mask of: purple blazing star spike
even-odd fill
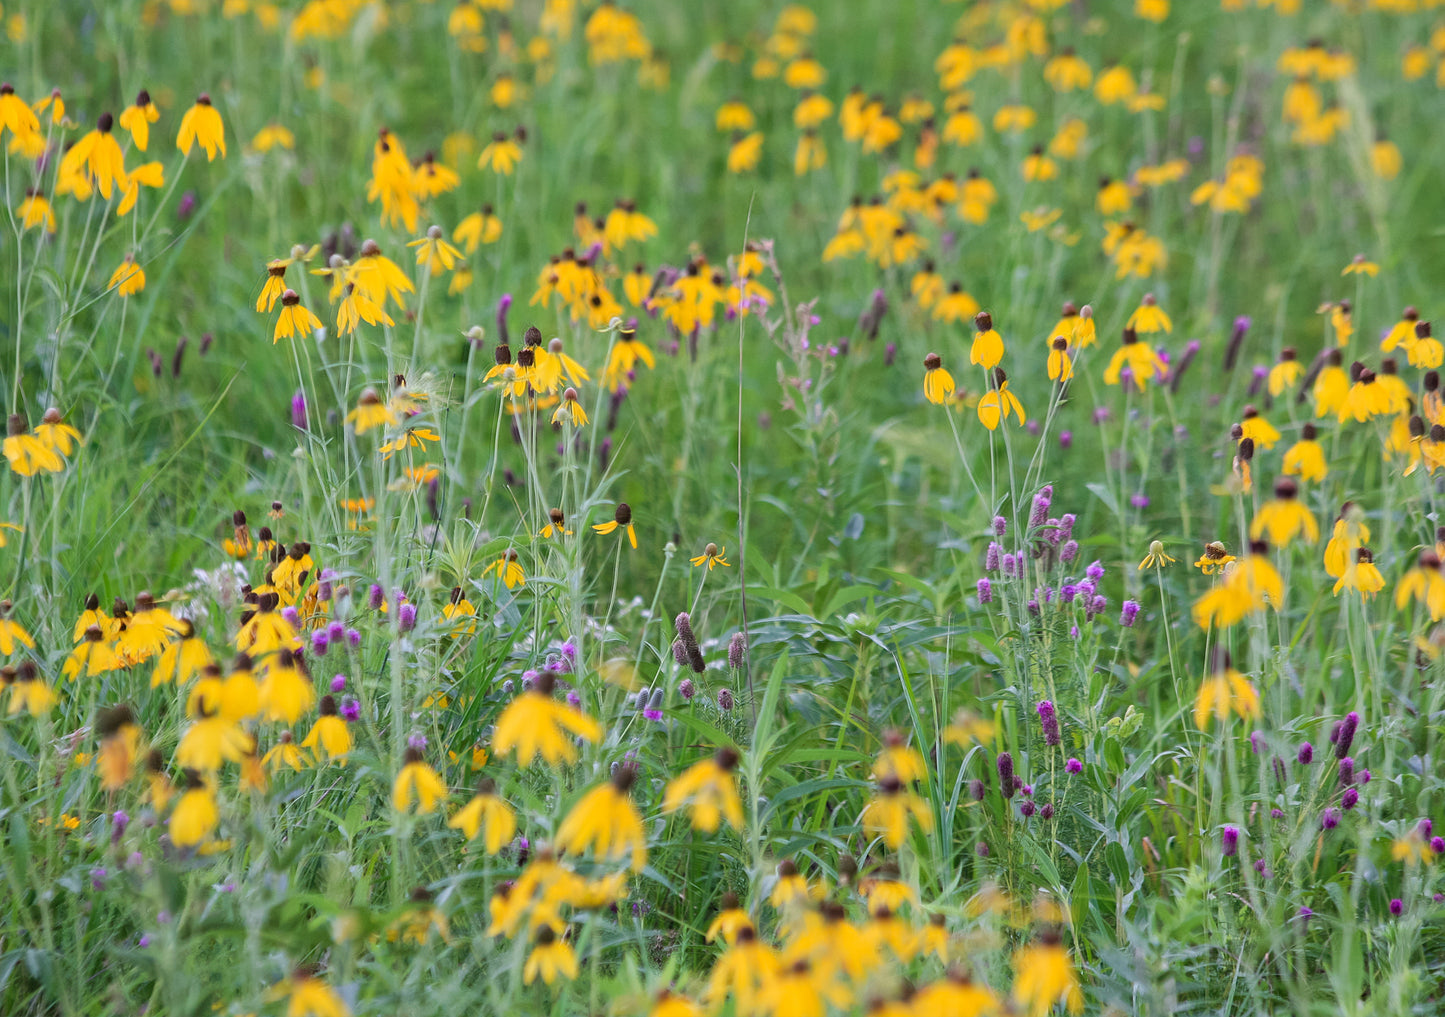
[[[1221,844],[1222,854],[1226,857],[1232,857],[1237,854],[1240,831],[1236,826],[1226,825],[1223,829],[1221,837]]]
[[[1061,731],[1054,705],[1050,700],[1044,700],[1038,704],[1037,709],[1046,746],[1058,746],[1061,742]]]
[[[1046,485],[1034,496],[1028,526],[1032,528],[1042,525],[1046,521],[1052,501],[1053,491],[1052,485]]]
[[[307,430],[308,420],[307,405],[304,390],[297,390],[294,394],[291,401],[291,422],[293,426],[301,430]]]
[[[1001,793],[1005,799],[1012,798],[1015,791],[1014,779],[1013,762],[1011,755],[1007,752],[1002,752],[997,757],[996,766],[1000,781]]]

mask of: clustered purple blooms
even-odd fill
[[[1132,600],[1125,600],[1122,606],[1120,620],[1120,624],[1124,627],[1133,627],[1137,616],[1140,610],[1140,604]]]
[[[331,693],[340,693],[345,689],[347,682],[346,675],[338,673],[331,678],[330,687]]]
[[[678,684],[678,695],[685,701],[690,701],[696,695],[696,688],[692,678],[685,678]]]
[[[1345,757],[1339,760],[1339,781],[1342,787],[1348,787],[1354,783],[1354,760],[1350,757]]]
[[[1338,826],[1341,818],[1340,810],[1330,807],[1324,810],[1321,816],[1321,827],[1325,830],[1331,830]]]
[[[1335,745],[1336,758],[1342,760],[1348,756],[1359,724],[1359,715],[1351,710],[1340,724],[1337,731],[1332,732],[1331,740]]]
[[[1404,907],[1402,900],[1398,898],[1393,898],[1389,903],[1389,911],[1392,916],[1398,917],[1403,913]]]
[[[1020,804],[1020,814],[1026,819],[1030,818],[1035,814],[1036,808],[1034,802],[1025,800]]]
[[[1341,799],[1341,807],[1345,810],[1352,810],[1358,802],[1359,798],[1359,793],[1357,789],[1353,787],[1349,787],[1344,792]]]
[[[1082,765],[1081,761],[1074,757],[1070,757],[1065,764],[1065,769],[1067,773],[1074,774],[1082,773]]]
[[[1052,485],[1046,485],[1034,496],[1028,525],[1031,528],[1043,525],[1048,517],[1048,512],[1052,502],[1053,490]]]
[[[1313,748],[1310,742],[1303,742],[1298,751],[1298,762],[1302,765],[1309,765],[1313,759]]]
[[[409,602],[404,602],[398,608],[397,617],[398,631],[402,633],[410,632],[415,628],[417,617],[417,608]]]
[[[1007,520],[1002,516],[995,516],[992,523],[992,529],[995,537],[1000,538],[1005,537],[1007,530]]]
[[[1004,751],[998,755],[996,762],[997,771],[1000,779],[1001,793],[1005,799],[1011,799],[1015,791],[1013,761],[1010,753]]]
[[[1058,746],[1061,742],[1061,730],[1053,703],[1047,699],[1038,704],[1037,709],[1046,746]]]
[[[345,721],[354,723],[359,720],[361,711],[359,700],[353,697],[346,697],[343,702],[340,711],[340,715]]]
[[[1240,831],[1236,826],[1226,825],[1223,829],[1221,837],[1221,848],[1223,856],[1230,857],[1237,855]]]
[[[993,599],[990,581],[986,578],[980,578],[977,582],[977,595],[980,604],[986,604],[991,603]]]
[[[984,566],[985,571],[992,572],[998,572],[1001,566],[1001,559],[1003,552],[1001,545],[995,541],[991,541],[985,553]]]

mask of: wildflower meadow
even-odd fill
[[[1445,2],[1437,0],[183,0],[7,0],[0,9],[0,391],[6,401],[0,503],[0,1015],[737,1017],[1274,1014],[1404,1015],[1445,1013],[1445,397],[1436,298],[1445,268]]]

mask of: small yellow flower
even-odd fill
[[[1157,568],[1161,569],[1167,565],[1175,563],[1176,559],[1166,554],[1162,542],[1156,539],[1150,543],[1148,553],[1138,567],[1141,571],[1147,568]]]
[[[1341,272],[1341,276],[1354,274],[1375,277],[1379,272],[1378,264],[1368,260],[1364,254],[1360,253],[1355,255],[1351,262]]]
[[[717,564],[729,568],[730,564],[724,559],[725,548],[720,548],[717,544],[709,542],[706,546],[703,553],[698,556],[690,558],[690,564],[699,567],[706,564],[710,572]]]

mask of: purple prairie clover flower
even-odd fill
[[[1355,776],[1354,771],[1354,760],[1350,757],[1345,757],[1339,761],[1339,781],[1342,786],[1349,786],[1354,783]]]
[[[719,708],[725,712],[731,711],[734,706],[734,696],[730,689],[724,688],[718,691],[717,701]]]
[[[1356,782],[1361,785],[1370,783],[1371,777],[1371,772],[1367,769],[1357,770],[1356,777]]]
[[[1229,341],[1227,345],[1223,365],[1225,372],[1232,371],[1237,361],[1243,341],[1252,324],[1252,319],[1247,315],[1240,315],[1235,319]]]
[[[897,357],[897,346],[895,342],[890,342],[885,345],[884,362],[884,367],[892,367]]]
[[[1348,787],[1344,792],[1341,798],[1341,807],[1347,811],[1353,809],[1359,800],[1359,791],[1354,787]]]
[[[1002,752],[997,757],[996,766],[1000,781],[1002,795],[1006,799],[1012,798],[1015,790],[1014,781],[1013,761],[1010,753]]]
[[[424,734],[417,732],[409,735],[407,739],[407,747],[419,751],[424,751],[427,746],[427,739]]]
[[[1073,602],[1079,591],[1077,585],[1066,583],[1059,588],[1059,599],[1062,604],[1069,604]]]
[[[985,553],[984,566],[985,571],[992,572],[996,572],[1000,570],[1001,558],[1003,553],[1001,545],[995,541],[991,541]]]
[[[126,812],[118,810],[112,814],[111,821],[112,828],[111,833],[111,841],[112,845],[118,844],[124,835],[126,829],[131,819]]]
[[[1437,836],[1431,838],[1430,843],[1431,850],[1436,854],[1445,854],[1445,837]]]
[[[688,662],[688,658],[686,649],[680,639],[674,639],[671,645],[671,649],[674,660],[677,665],[683,667],[687,666]]]
[[[1070,757],[1065,764],[1065,769],[1068,774],[1078,774],[1082,772],[1082,765],[1081,761],[1074,757]]]
[[[1061,742],[1061,730],[1053,702],[1045,700],[1038,704],[1037,709],[1046,746],[1058,746]]]
[[[1090,601],[1096,593],[1096,589],[1092,580],[1084,579],[1077,584],[1077,593],[1086,603]]]
[[[325,629],[329,642],[338,643],[342,642],[346,637],[346,628],[340,621],[333,621]]]
[[[1085,574],[1088,579],[1096,583],[1104,577],[1105,573],[1105,569],[1100,561],[1095,560],[1086,567]]]
[[[1263,879],[1267,879],[1271,878],[1271,874],[1267,867],[1265,860],[1262,858],[1255,861],[1253,866],[1255,870]]]
[[[986,795],[986,786],[982,780],[976,778],[969,781],[969,792],[971,797],[976,801],[983,801]]]
[[[1077,625],[1071,625],[1069,635],[1070,639],[1076,641],[1079,637],[1079,629]]]
[[[1111,419],[1112,413],[1108,407],[1097,407],[1092,414],[1093,422],[1097,425],[1102,425]]]
[[[345,689],[347,682],[347,677],[343,674],[338,673],[331,678],[330,685],[330,689],[332,693],[340,693]]]
[[[1058,439],[1060,447],[1066,450],[1071,447],[1073,439],[1072,430],[1064,430],[1060,432]]]
[[[1250,733],[1249,740],[1253,754],[1258,755],[1265,735],[1260,731],[1256,730]]]
[[[521,686],[524,691],[529,691],[535,684],[540,675],[539,671],[532,669],[526,669],[521,676]]]
[[[678,695],[685,701],[690,701],[696,694],[696,686],[691,678],[685,678],[678,684]]]
[[[1007,529],[1007,520],[1001,515],[995,516],[992,522],[992,528],[994,536],[1001,539],[1006,535]]]
[[[1313,747],[1310,742],[1305,742],[1300,745],[1297,756],[1298,762],[1302,765],[1309,765],[1313,759]]]
[[[355,628],[347,628],[345,634],[348,645],[353,649],[359,648],[361,644],[361,633]]]
[[[317,592],[317,599],[321,601],[330,601],[333,597],[333,583],[337,576],[336,570],[325,568],[320,571]]]
[[[734,670],[742,670],[746,662],[747,646],[747,638],[741,631],[733,634],[729,641],[727,654],[729,667]]]
[[[1417,825],[1417,830],[1422,838],[1429,838],[1433,832],[1433,823],[1431,819],[1427,818],[1421,818]]]
[[[665,694],[664,690],[659,686],[652,691],[643,713],[646,719],[652,721],[661,721],[663,717],[662,708],[664,704]]]
[[[141,934],[137,942],[137,946],[143,949],[148,948],[151,943],[151,937],[147,934]]]
[[[1272,808],[1270,814],[1272,819],[1276,819],[1276,820],[1284,818],[1284,811],[1278,808]]]
[[[1404,908],[1403,901],[1398,898],[1392,898],[1389,903],[1389,911],[1392,916],[1399,917],[1403,912]]]
[[[977,843],[975,850],[978,857],[983,858],[988,858],[990,855],[990,850],[988,844],[981,841]]]
[[[1036,418],[1030,418],[1025,425],[1026,430],[1033,436],[1037,437],[1041,430],[1041,426]]]
[[[183,222],[189,219],[193,213],[198,203],[197,193],[193,190],[187,190],[182,195],[176,207],[176,215],[178,220]]]
[[[385,598],[383,588],[378,584],[374,583],[370,585],[368,593],[368,605],[371,610],[380,610],[384,604]]]
[[[990,581],[986,578],[980,578],[976,584],[978,600],[981,605],[991,603],[993,599]]]
[[[1021,803],[1020,808],[1020,813],[1024,819],[1032,818],[1036,811],[1036,807],[1034,803],[1026,800]]]
[[[1012,553],[1006,553],[1002,556],[1001,563],[1002,574],[1007,578],[1015,577],[1018,573],[1017,561],[1015,557]]]
[[[1136,601],[1130,600],[1125,600],[1122,606],[1120,620],[1120,624],[1124,627],[1133,627],[1138,614],[1140,610],[1140,606]]]
[[[569,706],[576,708],[580,708],[581,704],[581,698],[577,690],[573,689],[567,692],[565,698]]]
[[[1071,539],[1065,541],[1061,546],[1059,550],[1059,559],[1062,564],[1071,564],[1078,557],[1079,547],[1077,541]]]
[[[1052,485],[1045,485],[1033,498],[1031,511],[1028,524],[1030,528],[1040,526],[1046,521],[1052,501],[1053,491]]]
[[[1177,393],[1184,375],[1202,346],[1198,340],[1190,340],[1186,345],[1176,365],[1171,365],[1169,384],[1172,393]]]
[[[353,697],[346,697],[341,707],[340,714],[345,721],[354,723],[359,720],[361,709],[359,701]]]
[[[1024,797],[1031,797],[1033,794],[1033,786],[1028,784],[1023,784],[1018,786]]]
[[[412,631],[416,627],[417,611],[416,606],[408,602],[400,604],[397,615],[398,631],[404,633]]]
[[[1142,492],[1137,492],[1130,496],[1130,502],[1131,506],[1139,510],[1147,508],[1150,503],[1149,498]]]
[[[1309,919],[1314,916],[1314,912],[1306,906],[1301,905],[1296,916],[1302,925],[1307,925]]]
[[[1088,615],[1089,620],[1103,613],[1107,608],[1107,599],[1101,595],[1096,595],[1089,604]]]
[[[1052,548],[1056,548],[1064,538],[1061,519],[1051,518],[1046,521],[1042,537],[1045,543]]]
[[[292,426],[301,430],[307,430],[308,419],[307,404],[304,391],[298,389],[293,395],[290,406],[290,413]]]
[[[1031,615],[1038,616],[1040,613],[1040,606],[1038,600],[1032,598],[1027,601],[1026,608]]]
[[[1321,816],[1321,828],[1325,830],[1330,830],[1337,827],[1341,818],[1341,814],[1339,810],[1333,807],[1329,807],[1324,810]]]
[[[1221,840],[1221,848],[1223,856],[1230,857],[1237,856],[1240,831],[1236,826],[1227,825],[1222,829]]]
[[[1054,806],[1050,803],[1045,803],[1040,807],[1039,814],[1041,818],[1046,821],[1052,819],[1054,815]]]
[[[1335,743],[1335,753],[1337,758],[1342,760],[1349,755],[1359,722],[1359,717],[1356,712],[1350,711],[1341,723]]]
[[[280,611],[282,617],[294,628],[300,628],[300,619],[299,612],[295,606],[287,606]]]
[[[1264,365],[1255,365],[1252,370],[1252,374],[1251,383],[1248,389],[1248,398],[1256,398],[1262,390],[1268,375],[1270,368]]]
[[[312,633],[311,640],[311,646],[313,654],[317,656],[324,656],[327,650],[329,643],[329,639],[325,630],[318,630]]]

